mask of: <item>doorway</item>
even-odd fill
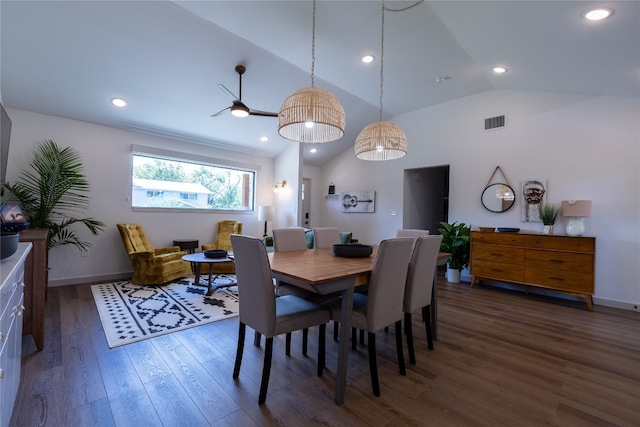
[[[311,223],[310,215],[311,193],[311,178],[303,178],[302,189],[301,193],[302,205],[302,226],[307,229],[312,228]]]
[[[441,221],[448,222],[449,202],[449,165],[411,169],[405,169],[404,174],[403,207],[403,228],[429,229],[430,234],[438,234]]]

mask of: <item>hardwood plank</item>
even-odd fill
[[[284,336],[275,339],[271,380],[266,405],[257,405],[264,347],[254,347],[252,330],[247,333],[244,359],[239,380],[232,379],[239,319],[233,318],[109,350],[88,284],[50,289],[45,312],[45,348],[38,353],[30,336],[23,338],[22,378],[12,418],[11,426],[58,425],[172,426],[177,425],[269,425],[298,426],[303,424],[365,426],[415,425],[448,426],[638,425],[637,410],[640,394],[640,314],[595,305],[593,313],[584,309],[584,302],[557,299],[483,285],[470,289],[467,284],[447,284],[439,273],[438,296],[439,331],[433,352],[428,350],[419,313],[412,317],[417,365],[407,365],[407,376],[398,374],[393,331],[377,335],[381,397],[375,398],[371,392],[366,345],[358,345],[356,351],[350,351],[345,404],[338,407],[333,402],[338,345],[327,332],[327,367],[322,378],[316,377],[317,328],[310,329],[308,358],[300,355],[301,333],[293,333],[291,358],[284,354]]]

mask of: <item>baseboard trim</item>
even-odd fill
[[[113,281],[129,280],[133,277],[133,273],[118,273],[114,274],[93,276],[87,276],[83,277],[66,279],[54,280],[50,280],[48,284],[49,287],[55,287],[71,285],[75,285],[91,283],[101,283]]]

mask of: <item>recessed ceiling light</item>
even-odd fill
[[[311,148],[310,151],[310,153],[316,153],[317,151],[317,149],[315,148]]]
[[[123,99],[119,98],[113,98],[112,97],[111,102],[114,106],[120,107],[124,107],[126,106],[126,102]]]
[[[372,55],[366,55],[361,58],[361,59],[363,63],[370,63],[374,61],[375,57]]]
[[[585,12],[583,15],[584,18],[591,21],[598,21],[604,19],[608,17],[612,14],[613,10],[606,8],[595,8],[597,9],[592,9]]]
[[[269,138],[268,136],[261,136],[260,139],[260,141],[265,142],[266,142],[270,139]]]
[[[451,79],[451,77],[447,76],[442,76],[437,78],[434,80],[438,83],[442,83]]]
[[[493,69],[494,72],[498,74],[501,74],[506,72],[507,70],[507,68],[500,66],[495,66]]]

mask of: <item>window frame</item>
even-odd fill
[[[130,167],[127,193],[127,197],[131,209],[135,212],[160,212],[183,213],[191,212],[198,213],[253,214],[257,211],[257,183],[258,175],[261,169],[260,165],[243,163],[225,159],[216,158],[190,153],[132,144],[129,156],[129,163]],[[250,199],[251,209],[231,209],[197,208],[161,207],[149,207],[133,206],[133,159],[135,155],[146,157],[154,159],[188,163],[192,164],[246,172],[254,174],[251,184],[252,195]]]

